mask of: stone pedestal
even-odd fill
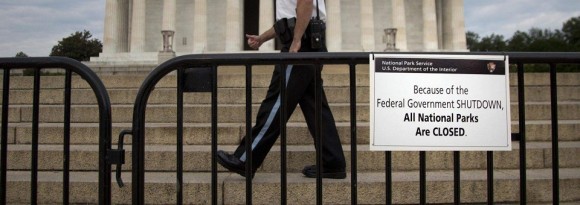
[[[173,37],[175,32],[170,30],[165,30],[161,32],[163,37],[163,50],[159,52],[158,57],[158,63],[160,64],[176,56],[175,52],[173,50]]]
[[[175,57],[176,57],[176,56],[175,52],[171,51],[160,51],[158,54],[158,63],[160,64]]]
[[[160,33],[162,33],[163,39],[163,52],[173,52],[173,43],[174,33],[176,32],[169,30],[164,30]]]
[[[395,28],[388,28],[383,30],[385,34],[383,37],[383,41],[386,45],[386,49],[383,51],[388,52],[398,51],[400,50],[396,48],[396,37],[397,29]]]

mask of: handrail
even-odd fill
[[[216,115],[217,111],[216,104],[217,79],[216,75],[218,66],[227,66],[236,65],[250,67],[254,65],[299,64],[329,65],[336,64],[351,65],[351,78],[352,78],[355,64],[369,64],[369,56],[387,53],[353,52],[342,52],[338,53],[291,53],[213,54],[196,54],[177,57],[163,63],[153,70],[141,85],[135,102],[132,131],[133,135],[133,178],[132,182],[133,188],[133,204],[144,204],[144,161],[145,137],[144,133],[145,125],[145,116],[148,99],[155,86],[163,77],[176,70],[186,68],[211,67],[213,72],[212,115]],[[550,52],[546,53],[530,52],[432,52],[428,53],[398,52],[395,54],[432,54],[436,55],[443,54],[470,55],[509,55],[510,64],[522,64],[567,63],[580,64],[580,52]],[[422,176],[421,185],[421,200],[423,203],[425,196],[425,180]],[[454,157],[456,166],[454,173],[459,173],[459,152],[455,152]],[[520,124],[524,131],[520,130],[520,138],[525,139],[525,119],[520,119]],[[214,138],[216,134],[215,129],[212,133],[212,155],[214,156],[217,142]],[[493,169],[488,169],[489,183],[491,183],[489,190],[493,190]],[[215,161],[212,157],[212,183],[216,183]],[[390,166],[391,152],[386,152],[387,170],[391,170]],[[523,76],[518,76],[519,89],[523,88]],[[519,100],[520,104],[524,103],[523,99],[524,93],[521,89]],[[217,124],[217,120],[212,116],[212,131]],[[455,190],[455,199],[457,204],[459,199],[459,190]],[[488,152],[489,164],[493,158],[492,152]],[[213,184],[212,196],[216,193],[216,184]],[[421,164],[425,161],[424,153],[421,153]],[[393,199],[387,192],[387,203]],[[525,186],[525,162],[524,165],[524,180],[520,182]],[[520,109],[520,116],[525,116],[524,109]],[[518,66],[518,72],[523,72],[523,66]],[[392,179],[390,173],[386,173],[388,181]],[[212,197],[212,204],[218,203],[216,199]],[[391,183],[387,182],[387,190],[390,190]],[[522,193],[525,202],[525,187]],[[525,157],[525,144],[524,150],[520,150]],[[352,191],[356,194],[356,185]],[[455,188],[460,187],[457,181]],[[354,173],[353,179],[356,179],[356,173]],[[490,198],[493,203],[493,193]],[[553,129],[559,129],[553,125]],[[351,113],[352,118],[356,116]],[[455,178],[459,178],[458,174]]]
[[[70,84],[71,72],[76,73],[87,82],[95,94],[99,109],[99,204],[111,204],[111,167],[106,156],[107,150],[111,150],[111,135],[112,131],[111,110],[111,105],[108,93],[104,85],[98,76],[88,67],[78,61],[69,58],[61,57],[18,57],[14,58],[0,58],[0,68],[4,69],[4,79],[9,79],[11,69],[35,69],[35,93],[38,92],[40,76],[39,70],[46,68],[62,68],[67,71],[66,76],[66,99],[65,118],[69,118],[65,122],[65,127],[70,127]],[[6,204],[6,191],[5,187],[6,183],[6,164],[2,164],[2,169],[2,200],[2,204]],[[2,157],[4,161],[6,156],[5,141],[2,140]],[[7,90],[9,85],[6,80],[4,83],[4,95],[9,96]],[[2,124],[2,128],[6,129],[8,123],[3,115]],[[68,203],[67,189],[63,195],[64,203]],[[9,105],[8,103],[2,103],[3,109],[7,110]],[[35,193],[31,193],[31,198],[35,199]],[[34,107],[38,107],[38,100],[36,100]],[[8,111],[1,114],[8,116]],[[33,142],[33,147],[39,145]],[[2,138],[6,137],[3,131]],[[65,170],[65,176],[69,171]],[[32,182],[34,188],[36,182]],[[68,187],[68,183],[63,186]],[[35,128],[39,125],[33,125]],[[65,178],[65,182],[69,179]]]
[[[208,67],[212,68],[212,115],[217,116],[217,66],[237,65],[246,67],[246,86],[251,86],[251,67],[256,65],[297,64],[332,65],[339,64],[350,66],[351,146],[355,145],[351,150],[351,190],[352,204],[357,204],[356,144],[356,87],[355,73],[357,64],[369,64],[369,56],[387,53],[355,52],[342,52],[338,53],[256,53],[234,54],[196,54],[176,57],[160,65],[149,74],[142,84],[135,100],[132,129],[124,131],[120,134],[120,138],[131,133],[133,142],[133,173],[132,178],[133,204],[144,204],[144,193],[145,119],[147,102],[151,93],[159,81],[173,71],[182,71],[186,68]],[[65,129],[65,157],[67,157],[70,134],[71,74],[75,73],[87,82],[95,94],[99,110],[99,204],[112,204],[111,195],[112,165],[117,164],[117,182],[122,185],[121,178],[120,165],[124,163],[124,153],[121,142],[118,150],[111,150],[112,136],[111,103],[105,86],[96,74],[84,64],[72,59],[61,57],[28,57],[24,58],[0,58],[0,67],[4,72],[2,104],[2,140],[0,167],[0,204],[6,204],[6,167],[9,103],[10,71],[14,69],[34,69],[34,100],[33,110],[38,111],[39,106],[40,70],[47,68],[62,68],[66,70],[65,79]],[[519,132],[517,136],[520,141],[520,203],[526,203],[526,133],[524,90],[524,64],[548,64],[550,68],[550,91],[552,133],[553,189],[552,194],[554,203],[559,202],[558,133],[558,113],[556,79],[556,64],[580,64],[580,52],[424,52],[420,53],[410,52],[399,52],[395,54],[417,54],[494,55],[508,55],[510,64],[517,65],[519,124]],[[31,202],[36,202],[36,182],[38,142],[38,112],[33,112],[32,164]],[[390,192],[392,184],[392,159],[391,152],[385,152],[386,204],[392,204],[392,196]],[[454,203],[460,204],[460,152],[454,152]],[[488,170],[488,203],[494,203],[493,184],[493,152],[487,152]],[[217,204],[217,169],[215,159],[212,157],[212,204]],[[63,203],[68,204],[68,159],[64,159]],[[420,171],[420,202],[426,203],[426,184],[424,164]],[[217,148],[217,117],[212,117],[212,156]],[[317,182],[317,197],[321,197],[322,183],[318,177]],[[251,204],[251,181],[247,179],[246,184],[250,191],[247,202]],[[425,164],[425,152],[420,152],[420,163]],[[182,191],[182,180],[178,180],[179,186],[178,191]],[[182,203],[182,195],[178,194],[178,203]],[[251,117],[251,112],[246,111],[246,118]],[[183,108],[178,106],[178,112],[183,112]],[[246,123],[247,131],[249,131],[250,123]],[[316,198],[318,203],[322,202],[322,198]],[[183,90],[178,87],[178,91],[182,94]],[[247,99],[246,103],[251,103],[251,99]],[[287,172],[282,167],[282,173]],[[183,177],[179,172],[177,177]]]

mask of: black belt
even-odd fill
[[[274,26],[275,31],[277,35],[283,44],[288,44],[292,42],[293,38],[293,34],[296,22],[296,18],[284,18],[277,21],[276,22]]]
[[[291,18],[287,19],[287,24],[289,29],[293,31],[295,27],[296,23],[296,18]]]
[[[289,45],[292,43],[294,34],[294,29],[296,25],[296,18],[284,18],[279,20],[275,23],[274,27],[276,34],[280,40],[281,43],[285,45]],[[319,45],[321,40],[324,44],[324,34],[325,26],[323,22],[322,25],[318,25],[318,27],[317,41]],[[302,37],[303,41],[305,40],[310,41],[311,35],[311,25],[313,20],[311,20],[304,33]]]

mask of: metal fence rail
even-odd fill
[[[162,64],[152,71],[142,84],[135,101],[132,130],[125,132],[133,135],[133,149],[132,194],[133,204],[144,204],[144,194],[145,119],[147,101],[156,84],[165,76],[174,71],[178,71],[178,75],[182,75],[184,69],[189,68],[210,67],[212,79],[211,84],[211,155],[215,156],[217,149],[217,69],[221,66],[246,66],[246,133],[251,131],[251,104],[252,66],[259,65],[278,65],[301,64],[325,65],[338,64],[348,65],[350,74],[350,109],[351,145],[351,204],[357,204],[356,117],[356,85],[355,81],[356,65],[369,63],[369,53],[358,53],[304,53],[290,54],[286,53],[266,54],[225,54],[191,55],[177,57]],[[509,55],[510,63],[517,65],[519,120],[519,133],[513,133],[512,137],[520,140],[520,203],[525,204],[527,199],[526,194],[526,156],[524,83],[524,64],[550,64],[550,77],[552,113],[553,177],[553,200],[556,204],[559,200],[558,151],[558,129],[556,83],[556,64],[580,64],[580,53],[523,53],[519,52],[499,53],[488,53],[428,53],[432,54],[489,55]],[[180,87],[182,78],[178,76],[178,102],[177,125],[178,129],[177,160],[178,204],[182,204],[183,142],[183,91]],[[286,130],[285,123],[281,123],[281,194],[282,204],[286,204],[286,157],[285,153],[286,141]],[[386,184],[385,195],[387,204],[392,204],[392,152],[385,152],[385,174]],[[461,204],[460,189],[460,152],[453,152],[454,176],[454,204]],[[420,204],[426,204],[426,157],[425,152],[420,152]],[[494,201],[493,178],[493,152],[487,152],[488,194],[488,203],[492,205]],[[212,181],[212,204],[217,204],[217,167],[215,157],[211,158]],[[246,180],[246,204],[252,204],[252,183],[249,176]],[[322,181],[319,175],[316,181],[317,193],[317,204],[322,204]],[[316,139],[321,140],[319,128],[319,121],[317,121]],[[247,162],[246,173],[250,173],[251,162]],[[320,167],[320,154],[317,150],[317,166]],[[285,107],[282,103],[280,113],[285,114]],[[281,93],[285,93],[285,86],[281,86]],[[316,89],[320,90],[321,86],[317,84]],[[281,77],[282,85],[285,79]],[[248,136],[246,143],[250,143]]]
[[[69,160],[71,101],[71,84],[73,72],[88,82],[96,97],[99,109],[99,204],[111,204],[111,165],[117,164],[117,179],[120,180],[120,166],[124,161],[124,152],[122,148],[122,137],[131,133],[133,150],[132,161],[132,196],[133,204],[145,204],[145,119],[147,103],[151,93],[159,81],[173,71],[177,71],[180,77],[188,69],[210,68],[211,85],[207,91],[211,91],[211,176],[211,204],[218,204],[217,162],[214,157],[217,150],[218,105],[217,92],[217,70],[221,66],[246,66],[246,133],[251,131],[252,102],[251,98],[252,70],[255,65],[288,65],[292,64],[335,65],[349,65],[350,85],[351,176],[351,204],[357,204],[357,184],[356,111],[356,65],[369,64],[369,53],[278,53],[274,54],[229,54],[191,55],[178,57],[164,63],[151,72],[142,84],[134,103],[133,125],[131,129],[120,133],[120,144],[117,150],[111,149],[111,106],[108,94],[102,82],[88,67],[72,59],[56,57],[38,58],[0,58],[0,68],[3,72],[2,117],[0,161],[0,204],[6,204],[9,109],[11,70],[28,68],[34,70],[31,158],[31,203],[37,203],[38,181],[38,160],[40,101],[41,70],[47,68],[61,68],[66,70],[64,91],[64,133],[63,152],[65,157],[63,167],[63,204],[69,204]],[[519,133],[513,133],[512,137],[519,140],[520,203],[525,204],[527,200],[526,185],[526,129],[524,91],[524,66],[528,64],[548,64],[550,68],[550,87],[552,143],[552,201],[557,204],[560,200],[558,150],[558,113],[556,68],[560,64],[580,64],[580,53],[511,53],[450,53],[465,55],[509,55],[511,64],[517,65],[519,124]],[[177,181],[177,204],[183,204],[183,95],[182,78],[178,77],[177,96]],[[281,184],[280,189],[281,203],[285,204],[287,199],[286,160],[286,125],[281,121]],[[385,202],[391,205],[393,200],[392,191],[393,182],[392,175],[392,152],[385,152]],[[426,173],[426,152],[419,152],[420,175],[419,188],[419,203],[427,204]],[[460,152],[453,152],[454,194],[454,204],[461,204],[460,177]],[[487,200],[490,205],[494,202],[493,152],[487,152]],[[316,181],[316,204],[323,204],[322,190],[323,185],[319,169]],[[246,180],[246,204],[252,204],[252,182],[249,176]],[[322,140],[320,129],[320,120],[316,120],[317,130],[315,136],[317,140]],[[319,150],[317,150],[317,164],[319,168],[321,163]],[[321,84],[317,83],[317,94],[322,89]],[[285,115],[285,107],[283,103],[280,112]],[[281,93],[286,93],[285,86],[281,86]],[[251,162],[247,162],[247,172],[251,167]],[[451,54],[449,53],[429,53],[433,54]],[[280,83],[285,84],[284,77]]]
[[[64,102],[63,157],[63,204],[69,204],[70,158],[70,144],[71,102],[71,83],[73,73],[84,79],[91,87],[98,103],[99,111],[99,189],[98,197],[99,204],[111,204],[111,168],[107,158],[107,153],[111,148],[111,107],[108,94],[103,84],[96,74],[88,67],[73,59],[60,57],[27,57],[25,58],[0,58],[0,69],[3,69],[2,122],[1,138],[0,187],[0,204],[6,204],[7,172],[8,139],[10,82],[11,74],[11,70],[20,69],[32,69],[34,72],[32,135],[31,174],[31,188],[30,203],[33,204],[39,203],[37,198],[38,194],[38,164],[39,126],[39,117],[41,114],[39,111],[41,76],[42,69],[49,68],[61,68],[65,70]]]

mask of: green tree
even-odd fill
[[[466,33],[466,41],[468,50],[473,51],[471,52],[484,51],[504,51],[507,47],[506,42],[503,35],[491,34],[490,36],[486,36],[480,39],[480,36],[476,33],[469,31],[467,32]]]
[[[580,16],[569,19],[563,25],[562,30],[563,34],[566,39],[567,43],[568,43],[573,46],[575,51],[580,51]]]
[[[508,40],[507,45],[507,50],[512,51],[526,51],[528,50],[528,46],[530,41],[530,37],[527,33],[519,31],[516,31],[512,36],[512,38]]]
[[[34,75],[34,69],[24,69],[22,72],[23,75],[26,76],[30,76]],[[15,55],[15,57],[20,58],[25,57],[29,57],[28,55],[21,51],[19,52]]]
[[[89,31],[85,30],[82,32],[78,31],[65,38],[58,42],[58,44],[53,47],[50,56],[63,56],[75,59],[79,61],[85,61],[89,60],[91,56],[97,56],[102,50],[102,43],[97,39],[91,39],[92,35]]]
[[[478,34],[474,32],[470,31],[469,30],[466,34],[466,38],[467,48],[468,50],[473,51],[478,48],[479,44],[479,38],[480,38]]]
[[[466,35],[467,46],[470,51],[502,51],[535,52],[576,52],[580,51],[580,17],[574,17],[564,22],[561,30],[556,29],[554,30],[535,28],[530,28],[527,32],[519,31],[515,32],[510,39],[505,40],[503,36],[494,34],[480,38],[478,34],[468,31]],[[549,67],[544,64],[530,64],[525,66],[527,72],[542,72],[549,71]],[[558,66],[559,72],[576,72],[580,71],[580,65],[567,65],[563,64]]]
[[[479,43],[479,46],[477,47],[478,51],[505,51],[506,49],[506,42],[503,35],[492,34],[489,36],[483,37]]]
[[[542,52],[540,51],[551,52],[560,51],[562,52],[571,50],[571,48],[566,42],[563,33],[558,30],[550,31],[552,30],[544,29],[533,28],[528,31],[530,39],[527,50],[524,51],[537,51]]]
[[[17,57],[28,57],[28,55],[21,51],[19,52],[14,56]]]

